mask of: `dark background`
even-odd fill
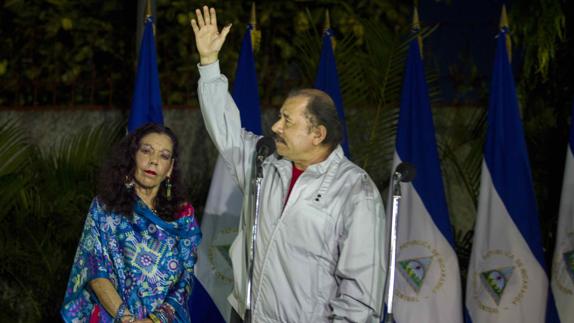
[[[137,56],[138,1],[1,0],[0,9],[0,259],[0,322],[51,322],[59,320],[58,312],[85,214],[93,196],[97,171],[110,146],[123,135],[131,100]],[[481,159],[463,152],[469,147],[481,147],[495,42],[502,3],[508,7],[513,44],[513,64],[539,208],[540,220],[548,263],[553,249],[565,153],[574,95],[573,60],[574,5],[571,1],[549,0],[499,1],[421,1],[418,5],[424,35],[424,54],[437,128],[440,154],[446,181],[457,176],[469,180],[469,211],[475,207],[477,182],[476,171]],[[272,115],[290,89],[312,85],[318,57],[325,9],[329,9],[336,36],[335,52],[343,89],[353,160],[369,172],[381,190],[386,188],[394,135],[405,45],[409,37],[413,3],[399,0],[382,0],[324,1],[266,1],[257,4],[257,22],[262,34],[255,52],[263,113]],[[165,111],[196,111],[197,59],[189,19],[200,2],[159,0],[155,2],[158,67]],[[75,130],[79,135],[54,140],[51,147],[44,147],[31,136],[22,119],[50,116],[56,121],[71,113],[95,112],[117,115],[113,122]],[[232,81],[244,28],[249,19],[250,1],[205,1],[217,8],[220,22],[231,22],[234,26],[221,55],[222,69]],[[203,177],[189,177],[191,198],[200,216],[206,197],[212,160],[207,158],[192,167],[208,167]],[[463,272],[467,264],[472,231],[455,228],[458,254]],[[452,211],[459,197],[449,201],[453,221],[461,215]],[[453,165],[461,166],[462,174],[452,175]],[[198,129],[206,144],[210,145],[203,129]],[[361,78],[352,78],[353,71],[360,71]],[[372,129],[377,136],[369,137],[367,129]]]

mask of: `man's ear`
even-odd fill
[[[317,146],[323,143],[327,135],[327,130],[325,126],[321,125],[314,127],[313,134],[314,134],[313,139],[313,144]]]

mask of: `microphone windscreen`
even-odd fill
[[[275,152],[276,148],[274,139],[273,138],[268,136],[264,136],[259,139],[256,144],[256,148],[257,156],[260,157],[265,158]]]
[[[395,170],[395,173],[399,173],[401,176],[401,181],[404,182],[409,182],[411,181],[415,178],[416,174],[416,167],[412,164],[407,162],[403,162],[397,166]]]

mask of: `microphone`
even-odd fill
[[[276,148],[274,139],[272,137],[264,136],[257,141],[256,146],[256,152],[257,160],[261,162],[267,157],[273,153],[275,152]]]
[[[259,139],[256,144],[256,156],[257,178],[263,178],[262,171],[262,163],[267,157],[275,152],[276,148],[275,142],[273,138],[268,136],[264,136]]]
[[[395,169],[392,176],[392,193],[391,222],[389,246],[389,261],[387,265],[387,273],[389,273],[386,284],[385,289],[388,305],[386,309],[386,314],[385,323],[390,323],[395,322],[393,316],[393,301],[395,286],[395,272],[397,249],[397,230],[399,210],[401,195],[401,187],[400,182],[409,182],[413,180],[416,174],[416,168],[413,164],[406,162],[401,162]]]
[[[413,164],[406,162],[402,162],[397,166],[395,170],[394,175],[396,179],[402,182],[409,182],[413,180],[415,178],[416,174],[416,168]]]

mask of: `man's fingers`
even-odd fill
[[[203,15],[205,22],[206,25],[210,25],[211,23],[210,15],[209,12],[209,8],[206,6],[204,6],[203,9]]]
[[[216,12],[214,8],[210,8],[210,20],[213,25],[217,26],[217,21]]]
[[[222,29],[220,37],[221,37],[224,42],[225,40],[225,39],[231,28],[232,24],[231,23],[229,24]]]
[[[197,21],[198,25],[200,28],[204,26],[205,24],[202,14],[200,9],[196,9],[195,12],[197,17]]]
[[[199,28],[195,19],[192,19],[191,21],[191,25],[194,32],[196,35],[199,31]]]

